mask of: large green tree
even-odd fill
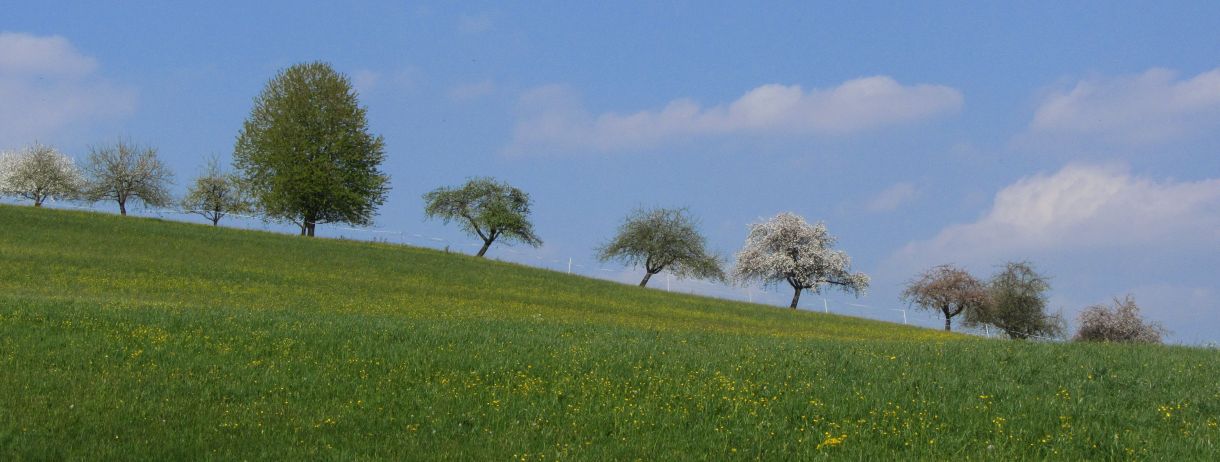
[[[473,178],[461,187],[441,187],[424,195],[426,206],[425,213],[430,218],[439,218],[445,223],[456,220],[464,230],[483,239],[483,245],[476,256],[483,257],[491,245],[498,239],[523,242],[535,247],[540,246],[542,242],[535,233],[529,218],[531,202],[528,194],[517,188],[490,178]]]
[[[1065,323],[1060,315],[1047,311],[1047,293],[1050,289],[1049,278],[1037,272],[1031,263],[1025,262],[1008,262],[1002,268],[988,283],[989,303],[983,304],[980,309],[966,310],[966,325],[989,325],[999,328],[1012,339],[1026,339],[1032,337],[1062,337]]]
[[[655,209],[636,209],[627,217],[614,238],[598,249],[598,258],[603,261],[617,260],[632,266],[643,265],[646,272],[639,285],[644,288],[651,277],[667,269],[679,277],[693,277],[701,279],[723,280],[722,259],[706,250],[705,238],[698,231],[696,221],[683,209]]]
[[[259,209],[269,218],[290,221],[300,226],[302,235],[314,236],[316,224],[340,222],[356,225],[370,224],[378,206],[383,204],[389,189],[389,178],[378,169],[385,157],[382,137],[370,134],[366,119],[366,110],[360,106],[349,79],[322,62],[296,64],[281,71],[266,85],[239,134],[234,151],[234,164],[247,183]]]

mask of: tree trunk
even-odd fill
[[[306,226],[303,224],[301,224],[300,227],[300,236],[306,236]]]
[[[489,248],[493,241],[494,240],[485,240],[483,245],[479,251],[476,256],[479,257],[484,257],[485,254]]]
[[[39,197],[35,197],[34,207],[38,208],[42,207],[43,199],[44,198]]]
[[[951,331],[951,318],[946,316],[945,321],[945,331]]]
[[[653,274],[653,273],[650,272],[646,272],[646,274],[643,278],[639,284],[639,287],[646,287],[647,284]]]
[[[217,226],[220,219],[220,217],[218,216],[214,216],[212,220],[212,223],[214,227]]]
[[[307,236],[310,237],[315,237],[316,223],[310,222],[311,223],[307,223]]]
[[[790,308],[795,310],[797,308],[802,288],[794,288],[794,294],[790,306]]]
[[[119,200],[118,203],[120,208],[120,212],[122,216],[126,216],[127,215],[127,211],[125,205],[125,200]]]

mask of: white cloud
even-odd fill
[[[382,94],[391,94],[415,91],[424,78],[422,73],[417,67],[405,67],[397,70],[390,70],[358,69],[352,72],[350,76],[353,87],[361,96],[370,96],[375,93]]]
[[[908,244],[896,256],[898,260],[921,264],[952,262],[965,263],[994,262],[996,258],[1023,258],[1032,253],[1075,251],[1096,248],[1127,249],[1200,243],[1213,246],[1220,242],[1220,178],[1189,182],[1159,181],[1133,176],[1121,168],[1078,165],[1070,165],[1051,175],[1040,174],[1022,179],[998,192],[990,211],[976,222],[950,226],[931,239]]]
[[[493,81],[489,80],[485,80],[480,82],[458,85],[450,89],[449,94],[452,99],[462,101],[466,101],[480,98],[492,94],[496,87]]]
[[[488,31],[493,27],[493,20],[488,14],[483,13],[476,15],[464,15],[459,18],[458,25],[458,31],[464,34],[476,34]]]
[[[360,69],[352,73],[352,84],[357,92],[362,95],[372,92],[382,80],[382,75],[378,72],[366,69]]]
[[[873,212],[886,212],[895,210],[901,206],[913,200],[918,196],[919,192],[918,188],[914,184],[907,182],[901,182],[893,185],[880,192],[871,199],[866,205],[866,209]]]
[[[1079,81],[1070,90],[1053,92],[1044,99],[1035,114],[1030,126],[1031,134],[1059,136],[1092,137],[1109,142],[1144,143],[1157,142],[1190,135],[1220,126],[1220,69],[1214,69],[1187,79],[1179,79],[1175,72],[1164,69],[1154,68],[1140,74],[1113,78],[1092,78]]]
[[[805,90],[796,85],[769,84],[754,88],[732,102],[706,108],[689,99],[673,100],[660,109],[625,114],[609,113],[594,115],[585,110],[571,91],[562,86],[545,86],[526,93],[521,99],[526,115],[516,126],[510,152],[538,148],[580,148],[601,151],[611,151],[653,146],[673,139],[713,135],[735,134],[844,135],[940,116],[960,110],[963,98],[959,90],[939,85],[903,85],[886,76],[874,76],[847,81],[834,88]]]
[[[80,77],[92,73],[98,66],[94,58],[81,55],[72,46],[67,39],[59,36],[41,37],[20,33],[0,32],[0,75],[13,76],[39,76],[43,75]]]
[[[42,37],[20,33],[2,32],[0,36],[0,102],[0,144],[25,144],[37,139],[55,135],[72,126],[119,118],[132,113],[135,105],[135,94],[133,90],[109,83],[96,75],[97,61],[78,52],[67,39],[57,36]]]

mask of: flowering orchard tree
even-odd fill
[[[0,194],[20,197],[34,201],[34,207],[40,207],[48,198],[62,199],[76,197],[84,186],[84,181],[81,173],[72,159],[49,146],[36,144],[17,153],[0,156]]]
[[[945,330],[950,332],[952,318],[967,311],[985,309],[990,300],[986,285],[964,270],[950,265],[940,265],[923,272],[908,284],[902,294],[902,299],[923,309],[940,312],[945,320]]]
[[[1159,323],[1151,321],[1144,321],[1140,314],[1140,310],[1133,297],[1128,295],[1122,300],[1115,298],[1112,307],[1104,305],[1095,305],[1087,308],[1078,316],[1079,329],[1074,338],[1078,341],[1154,343],[1162,343],[1162,337],[1169,332]]]
[[[127,203],[133,199],[138,199],[148,206],[160,207],[170,205],[171,199],[168,187],[172,177],[171,171],[157,157],[155,148],[144,148],[127,141],[120,140],[114,145],[92,148],[85,169],[90,178],[87,194],[88,198],[95,201],[102,200],[115,201],[119,206],[121,215],[127,215]]]
[[[237,175],[222,172],[218,159],[213,157],[209,161],[204,173],[193,181],[186,194],[180,202],[180,206],[184,212],[196,214],[202,216],[216,226],[221,219],[229,214],[244,213],[249,211],[254,207],[246,193],[246,189]]]
[[[773,285],[785,280],[795,291],[789,308],[796,308],[803,289],[819,294],[824,286],[833,286],[857,296],[865,292],[869,284],[869,276],[860,272],[852,273],[850,259],[845,252],[833,249],[836,239],[830,235],[822,222],[812,225],[796,214],[784,212],[765,222],[752,224],[744,247],[737,255],[737,263],[732,272],[732,278],[739,282],[760,281],[767,285]]]

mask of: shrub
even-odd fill
[[[1163,335],[1167,333],[1166,329],[1157,322],[1146,322],[1140,317],[1139,309],[1132,296],[1128,295],[1122,299],[1114,298],[1113,307],[1101,304],[1088,307],[1078,316],[1079,328],[1074,339],[1078,341],[1161,343]]]

